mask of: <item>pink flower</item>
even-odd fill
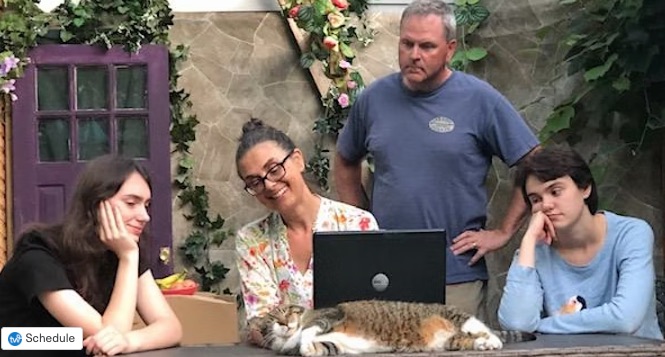
[[[12,93],[11,92],[10,97],[12,101],[16,101],[18,98],[18,96],[16,94]]]
[[[4,76],[8,73],[13,69],[17,67],[18,67],[19,59],[13,56],[15,55],[11,55],[7,57],[0,63],[0,76]]]
[[[361,230],[365,231],[369,229],[370,221],[371,220],[367,217],[362,217],[359,223],[359,225]]]
[[[351,67],[351,65],[348,61],[344,60],[341,60],[339,63],[339,67],[345,69],[347,69]]]
[[[352,80],[346,82],[348,90],[349,89],[353,89],[357,87],[357,83],[354,81],[350,81]]]
[[[338,98],[337,100],[339,104],[342,108],[345,108],[349,106],[349,97],[346,93],[342,93]]]
[[[291,18],[296,18],[298,14],[300,7],[300,5],[297,5],[289,10],[288,15]]]
[[[338,40],[334,37],[330,36],[326,36],[323,40],[323,43],[325,47],[329,50],[332,50],[337,51],[338,49]]]
[[[344,16],[341,13],[337,12],[330,12],[327,17],[330,24],[333,29],[338,28],[344,24],[345,20]]]
[[[342,10],[347,9],[349,5],[347,0],[332,0],[333,5],[339,9]]]
[[[14,79],[10,79],[10,80],[5,81],[0,88],[0,92],[1,91],[5,93],[8,94],[16,89],[14,85],[15,84],[15,80]]]

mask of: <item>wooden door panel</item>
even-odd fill
[[[14,227],[17,234],[29,223],[36,221],[53,222],[61,218],[70,198],[76,177],[86,162],[78,160],[79,144],[79,124],[84,120],[92,118],[99,121],[99,127],[108,128],[108,151],[116,153],[119,149],[118,140],[119,121],[128,118],[145,118],[147,131],[147,147],[128,151],[148,156],[140,160],[151,173],[153,198],[149,229],[152,234],[151,244],[148,255],[155,276],[162,276],[172,272],[172,261],[165,265],[159,261],[159,250],[163,247],[172,248],[170,162],[168,52],[164,46],[144,45],[138,54],[128,54],[120,46],[107,50],[96,46],[78,45],[42,45],[33,49],[29,55],[32,63],[26,68],[25,76],[16,82],[16,93],[19,98],[14,104],[12,130]],[[108,108],[97,108],[90,110],[78,107],[77,100],[81,93],[79,85],[91,87],[97,83],[108,83],[108,88],[95,92],[108,94]],[[118,92],[117,74],[120,70],[122,88],[128,88],[127,81],[134,79],[146,86],[147,94],[144,101],[134,93],[131,100],[125,100],[116,108],[117,98],[124,98],[131,95]],[[78,71],[93,68],[109,71],[104,81],[96,81],[90,78],[82,84],[77,84]],[[44,75],[42,83],[50,83],[47,88],[67,88],[67,95],[54,95],[53,100],[59,104],[54,106],[43,100],[54,90],[39,90],[38,68]],[[104,140],[102,133],[93,131],[86,133],[86,139],[95,146],[95,139]],[[43,141],[41,149],[48,150],[50,160],[60,161],[40,162],[40,135]],[[58,85],[51,78],[68,78],[69,83]],[[145,73],[144,79],[136,75],[130,76],[128,72]],[[68,108],[62,109],[63,97],[68,101]],[[92,152],[100,155],[103,150],[93,147]],[[58,137],[44,139],[44,135],[61,135]],[[54,119],[61,121],[55,125],[48,126]],[[104,101],[96,96],[95,103]],[[132,143],[142,142],[134,137]],[[60,68],[59,72],[53,72],[53,68]],[[127,150],[126,143],[120,147]],[[37,107],[38,101],[44,110]]]

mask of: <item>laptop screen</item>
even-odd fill
[[[315,232],[313,251],[314,260],[313,297],[315,308],[329,307],[345,301],[378,299],[385,300],[430,303],[445,303],[446,232],[442,230],[385,230],[383,231],[361,231]]]

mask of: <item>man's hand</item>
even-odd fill
[[[480,230],[478,231],[465,231],[453,239],[453,244],[451,247],[453,254],[458,255],[463,254],[471,250],[475,250],[475,253],[469,262],[469,266],[476,263],[486,254],[505,246],[511,237],[511,234],[498,230]]]

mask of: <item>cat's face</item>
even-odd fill
[[[265,316],[262,326],[259,326],[264,343],[264,347],[275,349],[281,349],[290,339],[297,338],[300,330],[301,318],[306,309],[296,305],[288,305],[286,306],[280,306],[274,309]]]

